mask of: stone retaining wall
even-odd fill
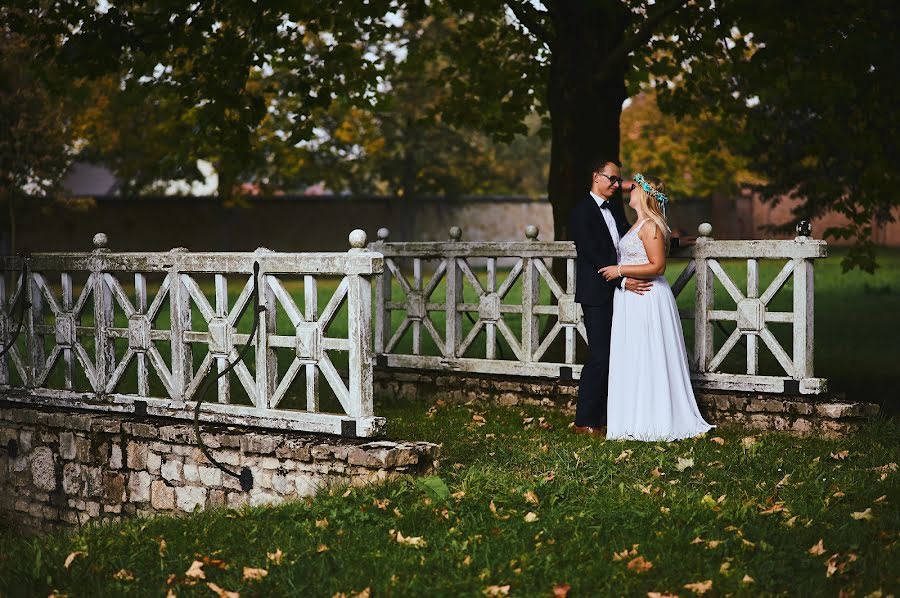
[[[739,425],[754,429],[787,431],[799,434],[820,434],[832,436],[851,432],[861,424],[880,412],[877,404],[848,402],[832,395],[778,395],[759,393],[752,394],[718,391],[695,390],[698,404],[707,421],[720,425]],[[439,398],[447,401],[464,402],[471,400],[482,400],[505,405],[531,404],[565,408],[574,411],[578,385],[578,381],[462,373],[376,368],[374,372],[376,396],[400,397],[412,400],[434,400]]]
[[[0,450],[0,511],[7,524],[34,531],[82,524],[93,519],[116,519],[126,515],[178,514],[206,508],[272,504],[314,494],[319,488],[331,484],[359,485],[401,474],[431,472],[437,465],[439,446],[425,442],[372,441],[223,427],[203,426],[203,439],[215,458],[235,471],[247,466],[253,474],[254,488],[244,492],[237,479],[212,466],[196,446],[192,426],[167,420],[152,420],[60,410],[31,408],[0,402],[0,446],[14,445],[17,454],[14,458]]]

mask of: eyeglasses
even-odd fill
[[[623,183],[623,179],[617,176],[613,176],[600,172],[602,173],[598,173],[598,174],[607,178],[610,182],[610,184],[614,185]]]

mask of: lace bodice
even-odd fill
[[[633,265],[646,264],[649,260],[642,241],[637,234],[647,221],[646,219],[639,223],[622,237],[619,243],[620,265]]]

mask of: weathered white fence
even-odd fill
[[[252,253],[192,253],[180,248],[164,253],[114,253],[106,249],[106,236],[98,233],[92,253],[38,254],[24,259],[28,278],[22,281],[23,258],[2,257],[4,276],[0,276],[0,343],[10,343],[19,312],[9,313],[23,291],[30,303],[20,338],[0,361],[0,397],[13,401],[191,418],[198,390],[211,371],[220,372],[237,359],[240,346],[252,344],[252,366],[241,361],[233,370],[250,404],[234,403],[228,375],[218,378],[215,398],[202,405],[201,420],[358,436],[376,435],[384,422],[373,414],[371,313],[372,277],[383,269],[381,255],[367,251],[363,230],[350,234],[351,250],[346,253],[275,253],[262,248]],[[327,413],[320,411],[320,373],[345,413]],[[254,289],[258,287],[259,325],[253,338],[237,329],[245,313],[254,311]],[[335,290],[324,306],[319,306],[319,278],[340,278]],[[335,337],[330,325],[346,305],[347,335]],[[131,368],[136,369],[137,393],[121,390]],[[332,359],[334,352],[347,353],[346,375],[342,376]],[[161,396],[150,396],[150,370],[165,388]],[[292,278],[302,290],[302,309],[285,284]],[[156,295],[148,293],[148,275],[163,278]],[[280,405],[287,395],[302,397],[291,410]],[[229,301],[229,283],[241,289],[234,301]],[[278,349],[290,351],[287,369],[283,350],[280,370]],[[203,286],[208,280],[214,288],[208,297]],[[194,354],[204,356],[195,368]],[[7,294],[7,275],[14,290]],[[86,380],[86,388],[79,388],[78,380]]]
[[[375,350],[379,364],[387,367],[578,379],[582,370],[575,357],[577,334],[587,341],[580,306],[575,303],[575,248],[572,242],[541,242],[536,227],[528,226],[524,242],[462,242],[460,228],[453,227],[447,242],[387,242],[388,230],[379,230],[379,240],[368,247],[384,255],[385,269],[376,286]],[[825,391],[825,380],[813,378],[813,259],[826,256],[826,242],[799,237],[793,241],[716,241],[709,237],[711,227],[702,224],[697,245],[678,253],[690,261],[672,286],[677,297],[694,275],[697,279],[694,310],[681,310],[682,319],[694,319],[693,381],[698,388],[814,394]],[[748,278],[745,292],[724,272],[719,259],[747,259]],[[723,372],[724,359],[744,337],[747,349],[747,371]],[[787,260],[769,287],[760,295],[758,268],[759,260]],[[766,308],[774,296],[793,278],[793,312],[775,312]],[[775,356],[785,375],[759,375],[759,339]],[[793,357],[784,349],[768,327],[769,322],[793,323]],[[715,351],[714,322],[731,320],[737,327]],[[736,306],[732,309],[717,309],[714,279],[718,279]],[[550,264],[552,260],[565,260],[566,281],[555,279]],[[559,335],[563,335],[563,351],[549,350]],[[499,355],[498,333],[510,351]],[[511,265],[508,271],[498,269],[498,260]],[[474,343],[483,334],[484,351]],[[401,342],[411,329],[411,344]],[[400,312],[403,318],[395,322],[394,314]],[[484,273],[476,264],[486,264]],[[549,317],[550,326],[541,322]]]

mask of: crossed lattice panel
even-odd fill
[[[24,287],[22,275],[20,273],[16,280],[16,289],[10,298],[6,301],[6,280],[5,276],[0,275],[0,304],[4,308],[0,312],[0,350],[6,347],[6,344],[10,342],[17,322],[11,316],[13,308],[24,292],[27,297],[27,292]],[[22,382],[27,385],[29,378],[29,373],[18,346],[13,345],[0,362],[0,383],[5,384],[10,383],[8,365],[11,360]],[[21,304],[15,311],[21,313],[22,308]],[[24,337],[23,333],[20,338]]]
[[[412,326],[413,340],[412,354],[419,355],[421,351],[421,329],[425,329],[434,342],[441,354],[447,356],[451,352],[446,345],[445,337],[438,332],[428,314],[429,311],[444,311],[445,305],[441,303],[428,302],[432,295],[445,277],[449,258],[441,260],[431,278],[423,289],[422,262],[421,258],[413,258],[413,281],[411,282],[404,276],[394,259],[385,257],[385,263],[392,277],[397,281],[405,295],[404,302],[388,302],[387,307],[391,309],[403,309],[405,313],[404,318],[385,345],[385,353],[390,353],[398,344],[408,329]]]

